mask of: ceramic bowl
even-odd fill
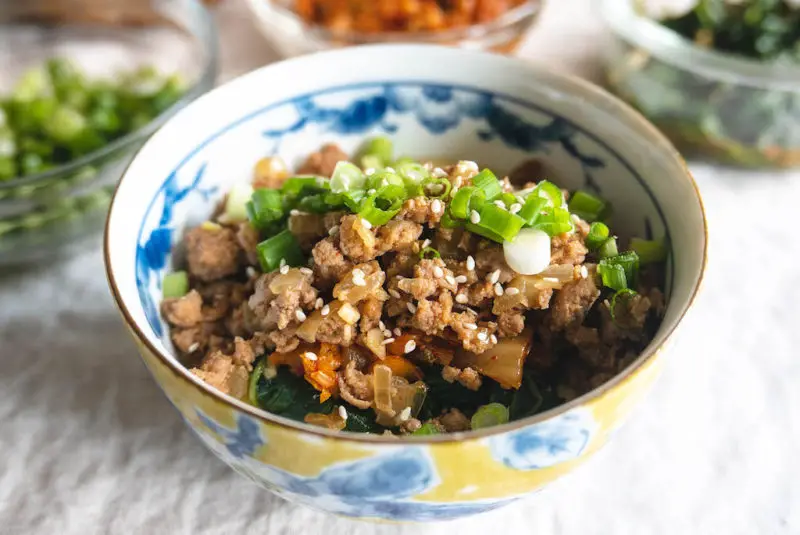
[[[123,176],[112,203],[105,238],[106,269],[112,293],[152,375],[199,439],[238,473],[288,499],[330,512],[363,519],[422,521],[454,518],[494,509],[533,492],[580,465],[604,444],[655,379],[661,362],[660,351],[673,334],[696,295],[704,271],[707,237],[702,202],[681,158],[664,137],[628,107],[591,84],[554,74],[514,59],[465,50],[412,45],[382,45],[319,53],[265,67],[219,87],[184,109],[149,140]],[[171,251],[187,227],[205,220],[232,182],[250,177],[254,161],[269,154],[294,163],[325,142],[333,141],[352,151],[365,136],[390,135],[401,154],[474,159],[501,172],[535,156],[567,187],[596,187],[615,207],[614,228],[625,234],[668,238],[674,250],[668,263],[667,313],[655,338],[638,359],[612,381],[564,405],[533,417],[484,430],[457,434],[406,438],[333,432],[272,415],[219,392],[192,376],[176,359],[158,311],[161,279],[171,268]]]

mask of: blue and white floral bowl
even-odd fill
[[[322,53],[266,67],[226,84],[193,103],[157,132],[139,153],[120,182],[109,216],[105,242],[106,270],[113,295],[151,373],[200,440],[237,472],[282,496],[319,509],[356,518],[401,521],[423,521],[455,518],[493,509],[530,494],[579,465],[602,446],[653,382],[660,366],[659,352],[673,333],[697,294],[705,265],[707,238],[702,202],[681,158],[659,133],[632,110],[594,86],[537,69],[518,60],[455,49],[418,46],[377,46]],[[276,154],[293,163],[326,142],[334,141],[352,151],[365,137],[381,133],[392,137],[401,155],[474,160],[502,172],[534,156],[557,173],[556,181],[568,187],[594,188],[616,206],[614,228],[625,234],[669,238],[673,250],[668,269],[668,304],[665,319],[654,341],[628,369],[610,382],[561,407],[527,419],[476,432],[408,439],[332,432],[271,415],[214,390],[187,372],[176,360],[158,312],[161,279],[170,268],[170,252],[186,227],[204,220],[232,182],[247,180],[257,159]]]

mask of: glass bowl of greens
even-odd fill
[[[686,154],[744,167],[791,167],[800,165],[800,7],[794,7],[785,0],[758,0],[730,3],[719,0],[699,0],[687,13],[666,12],[657,5],[663,3],[622,0],[602,0],[603,17],[615,35],[606,56],[606,76],[608,85],[666,133]]]
[[[215,28],[209,12],[196,0],[168,0],[161,2],[123,2],[112,0],[80,0],[67,4],[42,0],[0,3],[0,265],[26,263],[69,252],[99,235],[113,188],[136,150],[168,117],[212,87],[217,73],[217,44]]]

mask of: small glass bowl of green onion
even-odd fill
[[[68,3],[32,1],[0,3],[0,266],[23,264],[70,252],[99,235],[113,189],[137,149],[162,124],[179,109],[213,87],[217,72],[217,39],[212,17],[198,0],[173,0],[164,3],[81,0]]]

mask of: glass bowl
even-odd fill
[[[451,45],[503,53],[512,53],[539,16],[542,0],[530,0],[506,12],[496,19],[487,23],[432,32],[380,32],[372,33],[350,32],[335,32],[321,26],[310,24],[304,20],[291,8],[292,0],[246,0],[262,33],[277,51],[286,58],[327,49],[354,45],[384,43],[410,43]]]
[[[218,53],[216,31],[209,12],[197,0],[165,0],[157,2],[128,2],[121,0],[76,0],[67,3],[48,0],[29,0],[25,2],[0,2],[0,94],[6,94],[21,74],[55,56],[63,56],[74,62],[91,76],[105,78],[141,65],[151,65],[165,73],[178,74],[185,82],[185,93],[178,101],[144,126],[80,158],[38,174],[0,181],[0,265],[28,263],[71,251],[99,236],[113,189],[133,155],[149,136],[179,109],[213,87],[217,72]]]
[[[666,133],[685,154],[743,167],[791,167],[800,165],[800,64],[768,64],[700,47],[653,20],[653,3],[633,2],[629,0],[601,0],[602,16],[613,34],[605,59],[606,81],[611,89],[634,106]],[[638,11],[639,4],[650,11],[647,15]]]

